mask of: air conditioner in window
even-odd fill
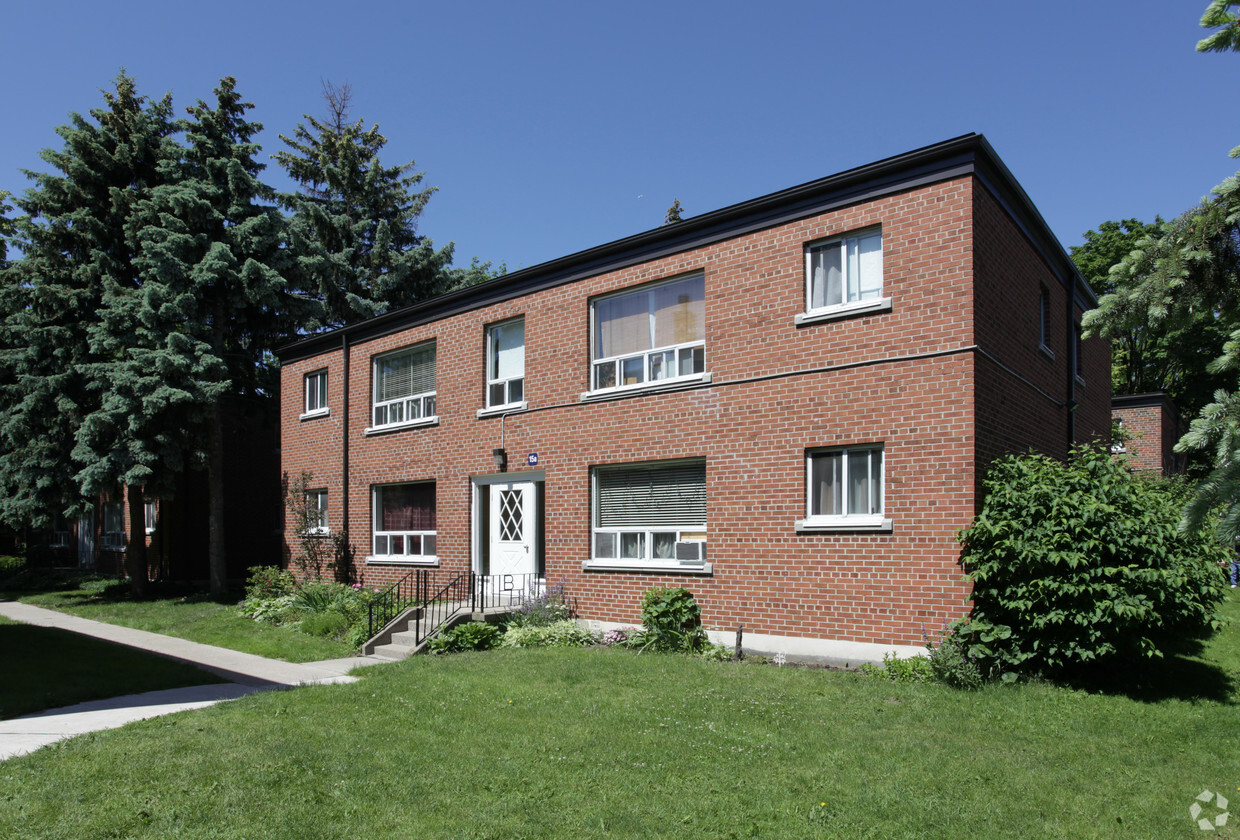
[[[682,540],[675,543],[675,556],[678,562],[682,564],[700,564],[704,562],[706,557],[706,544],[701,541],[686,541]]]

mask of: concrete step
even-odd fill
[[[412,629],[395,632],[391,634],[391,643],[395,645],[407,646],[411,648],[417,646],[417,635],[416,631]]]
[[[387,660],[398,661],[406,659],[415,651],[413,646],[397,644],[386,644],[377,646],[374,651],[373,655]]]

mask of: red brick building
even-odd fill
[[[1141,472],[1157,471],[1166,476],[1184,473],[1186,465],[1186,456],[1174,452],[1174,447],[1186,430],[1182,427],[1178,412],[1167,394],[1160,392],[1114,396],[1112,403],[1112,415],[1120,430],[1122,439],[1112,446],[1112,453],[1124,458],[1130,469]]]
[[[876,658],[892,646],[921,645],[923,634],[968,611],[955,535],[976,513],[986,463],[1000,454],[1034,449],[1062,457],[1073,442],[1108,437],[1110,426],[1109,348],[1101,341],[1079,341],[1079,317],[1096,302],[1036,209],[982,136],[968,135],[567,256],[288,346],[282,350],[282,470],[291,478],[310,471],[326,529],[345,529],[356,553],[353,574],[368,585],[387,583],[419,567],[535,575],[566,585],[585,620],[636,624],[642,592],[659,585],[686,585],[701,603],[705,627],[729,639],[739,623],[754,649],[850,659]]]

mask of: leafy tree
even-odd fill
[[[1229,177],[1213,190],[1213,197],[1169,223],[1161,237],[1144,243],[1111,271],[1115,289],[1101,299],[1099,308],[1086,316],[1085,326],[1088,333],[1109,336],[1147,324],[1150,331],[1170,332],[1210,327],[1227,335],[1218,354],[1212,358],[1196,357],[1198,369],[1223,378],[1231,390],[1220,388],[1192,422],[1189,433],[1177,444],[1177,451],[1206,454],[1214,466],[1186,511],[1184,527],[1188,531],[1204,523],[1221,506],[1220,534],[1231,540],[1240,535],[1240,393],[1236,388],[1240,372],[1240,174]],[[1231,10],[1240,3],[1215,1],[1208,6],[1201,25],[1218,30],[1197,44],[1199,51],[1240,51],[1240,18]],[[1230,153],[1240,157],[1239,147]]]
[[[418,218],[436,188],[420,186],[425,173],[414,171],[414,162],[392,167],[382,165],[379,155],[387,141],[376,124],[367,129],[362,121],[350,121],[350,86],[336,87],[327,82],[323,94],[329,110],[326,121],[307,115],[291,137],[280,135],[290,150],[277,152],[274,158],[300,186],[300,192],[281,196],[281,203],[292,213],[291,237],[298,256],[297,282],[307,296],[321,303],[321,314],[305,328],[333,327],[361,320],[391,308],[407,305],[445,290],[455,279],[447,271],[452,259],[452,245],[439,250],[417,232]],[[471,276],[461,275],[456,282],[467,282]]]
[[[681,221],[682,217],[683,209],[677,197],[668,209],[665,220],[665,224],[668,224]]]
[[[65,143],[61,150],[44,149],[42,157],[55,173],[25,173],[35,182],[16,203],[24,214],[13,221],[14,240],[23,257],[4,266],[0,336],[0,359],[4,372],[0,387],[0,517],[11,524],[25,522],[46,523],[54,512],[77,513],[88,507],[79,473],[82,465],[69,456],[82,421],[102,405],[101,383],[93,377],[110,352],[95,342],[85,324],[103,304],[104,297],[139,287],[135,245],[130,236],[134,208],[161,180],[160,165],[176,153],[170,96],[152,102],[137,93],[134,80],[122,72],[104,97],[104,107],[91,110],[89,119],[72,113],[69,124],[56,129]],[[145,568],[130,570],[136,586],[145,581]]]
[[[997,673],[1064,675],[1085,664],[1109,660],[1160,657],[1175,641],[1211,632],[1215,627],[1214,609],[1224,596],[1224,578],[1219,565],[1230,553],[1209,528],[1178,531],[1188,487],[1178,482],[1137,476],[1103,450],[1083,447],[1073,450],[1068,464],[1037,454],[999,459],[987,472],[983,510],[961,535],[961,564],[973,583],[973,607],[970,618],[956,628],[970,655]]]
[[[1133,394],[1163,391],[1170,395],[1181,410],[1190,415],[1200,410],[1223,381],[1206,370],[1206,362],[1221,353],[1227,335],[1212,311],[1196,309],[1174,323],[1164,321],[1156,328],[1146,321],[1133,320],[1109,329],[1112,346],[1112,389],[1115,394]],[[1160,218],[1150,225],[1134,219],[1102,222],[1097,229],[1085,233],[1085,244],[1070,249],[1075,263],[1095,293],[1101,297],[1117,291],[1116,278],[1111,269],[1155,242],[1169,228]]]

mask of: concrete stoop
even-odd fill
[[[426,619],[421,608],[415,608],[407,611],[392,621],[363,647],[363,653],[392,661],[399,661],[424,650],[429,639],[459,624],[472,621],[483,622],[498,621],[512,610],[508,607],[496,607],[474,612],[463,609],[437,627],[422,629],[419,625]],[[416,641],[419,635],[425,636],[420,644]]]

